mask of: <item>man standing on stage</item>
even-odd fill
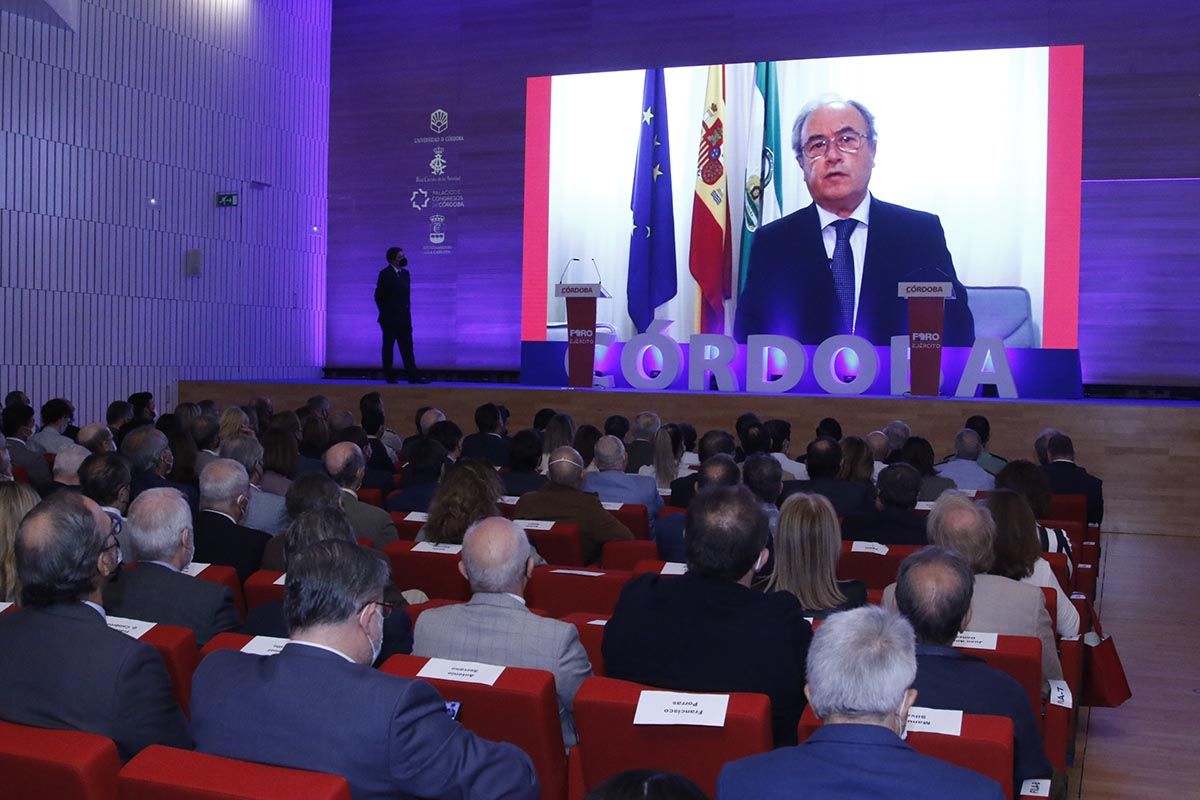
[[[382,363],[385,379],[389,384],[396,383],[393,367],[394,346],[398,343],[409,383],[428,383],[428,379],[419,375],[415,365],[410,300],[410,275],[406,267],[408,262],[401,247],[390,247],[386,255],[388,265],[379,272],[374,295],[375,302],[379,311],[378,320],[382,330]]]

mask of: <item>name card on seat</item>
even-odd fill
[[[672,490],[668,487],[658,487],[658,494],[663,497],[668,497],[672,494]]]
[[[427,522],[429,515],[425,512],[410,512],[404,516],[404,521],[419,522]]]
[[[729,699],[729,695],[713,694],[700,694],[645,690],[641,692],[633,721],[635,725],[684,725],[710,727],[724,727]]]
[[[1050,691],[1049,700],[1051,704],[1069,709],[1073,707],[1073,696],[1069,686],[1065,680],[1048,680]]]
[[[135,639],[139,639],[150,630],[155,627],[156,623],[126,618],[112,616],[108,616],[106,620],[109,628],[121,632]]]
[[[616,511],[621,509],[624,503],[616,502],[608,502],[606,501],[601,503],[602,507],[606,510],[611,511]]]
[[[564,574],[585,576],[592,577],[601,577],[606,573],[594,571],[568,569],[551,569],[551,573]]]
[[[273,583],[274,585],[281,586],[285,585],[287,573],[282,573]]]
[[[6,611],[14,605],[12,602],[0,602],[0,613],[4,613]]]
[[[539,520],[513,520],[514,524],[523,529],[530,530],[548,530],[552,529],[555,523],[551,521]]]
[[[984,650],[996,650],[998,646],[998,634],[972,631],[961,631],[956,637],[953,643],[954,647],[958,648]]]
[[[907,719],[907,728],[908,732],[933,733],[954,736],[961,736],[963,712],[959,710],[935,709],[913,706],[909,711]]]
[[[935,501],[918,501],[915,507],[916,510],[931,511],[935,505]]]
[[[439,543],[427,542],[420,542],[413,547],[410,552],[438,553],[443,554],[460,554],[462,550],[462,544]]]
[[[886,555],[889,550],[888,546],[876,542],[854,541],[851,548],[851,552],[873,553],[879,555]]]
[[[1043,797],[1050,797],[1051,781],[1048,777],[1043,779],[1028,779],[1023,782],[1020,789],[1020,796]]]
[[[489,685],[494,685],[506,667],[475,662],[432,658],[417,672],[417,677],[441,679],[462,682]]]
[[[688,568],[686,563],[670,562],[665,562],[659,574],[666,575],[682,575],[687,573]]]
[[[514,505],[521,499],[517,496],[509,496],[507,495],[500,498],[500,503],[507,505]]]
[[[204,569],[208,568],[212,564],[201,562],[191,562],[180,571],[186,574],[193,577],[198,576]]]
[[[591,620],[587,622],[588,625],[605,626],[609,620],[605,619],[594,619],[596,620]]]
[[[288,644],[289,640],[285,638],[262,636],[255,636],[246,644],[241,648],[241,652],[258,655],[272,655],[276,654],[282,650],[284,646]]]

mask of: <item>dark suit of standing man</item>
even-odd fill
[[[410,275],[406,267],[408,263],[402,248],[392,247],[387,250],[387,266],[381,270],[378,276],[374,297],[378,312],[378,321],[382,330],[382,363],[386,382],[396,383],[393,367],[394,346],[398,343],[409,383],[425,383],[418,374],[414,358],[410,298]]]
[[[888,346],[891,335],[908,335],[907,301],[897,295],[899,281],[952,282],[955,299],[946,301],[943,343],[949,346],[971,346],[974,341],[974,323],[963,284],[958,280],[939,219],[935,215],[876,200],[867,192],[877,147],[873,116],[857,101],[823,103],[802,112],[793,131],[793,147],[814,203],[761,228],[754,237],[745,289],[739,298],[734,333],[739,342],[754,334],[780,334],[814,345],[834,335],[852,333],[877,345]],[[844,303],[838,292],[838,266],[847,265],[848,285],[843,283]],[[846,228],[844,236],[837,231],[839,225]]]

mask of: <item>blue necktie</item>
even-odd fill
[[[852,332],[855,288],[853,252],[850,243],[850,237],[858,222],[853,219],[841,219],[832,223],[836,231],[836,242],[830,264],[841,314],[842,323],[840,333],[848,334]]]

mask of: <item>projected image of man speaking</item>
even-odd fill
[[[825,100],[805,106],[792,127],[792,145],[813,203],[759,229],[755,235],[745,288],[740,298],[735,319],[735,337],[742,342],[751,334],[779,334],[815,345],[836,334],[855,334],[877,345],[888,345],[891,336],[908,334],[906,301],[898,297],[897,284],[902,281],[952,281],[956,299],[946,301],[943,343],[949,346],[970,346],[974,340],[974,323],[963,285],[957,277],[938,216],[881,201],[869,193],[877,140],[875,119],[865,106],[854,100]],[[947,171],[964,167],[940,162],[939,141],[946,136],[970,136],[950,123],[932,123],[922,151],[901,155],[928,162],[927,179],[935,182]]]

